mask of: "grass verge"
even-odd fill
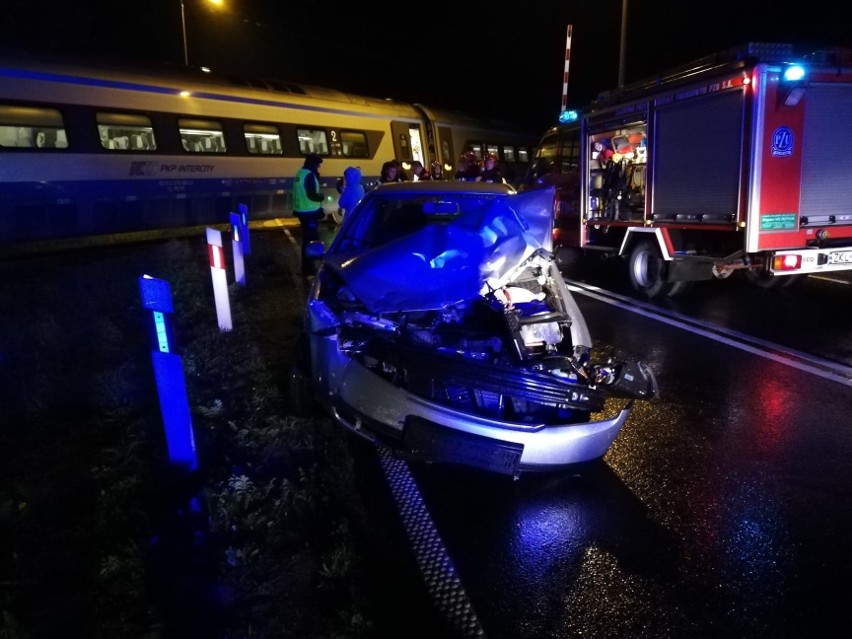
[[[351,445],[327,419],[304,420],[289,416],[283,399],[288,348],[298,331],[303,305],[303,292],[294,290],[283,233],[270,231],[252,234],[252,254],[246,258],[246,286],[229,285],[234,330],[222,333],[217,326],[206,244],[194,239],[19,259],[0,263],[0,296],[5,306],[0,345],[0,635],[3,639],[73,637],[101,638],[208,637],[381,637],[377,605],[361,551],[365,528],[363,498],[357,493]],[[137,280],[143,273],[169,281],[174,301],[175,340],[182,358],[200,470],[187,476],[169,465]]]

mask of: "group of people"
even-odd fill
[[[384,163],[380,173],[379,183],[409,181],[438,180],[443,180],[443,170],[441,164],[435,160],[432,164],[428,170],[421,161],[415,160],[411,162],[410,169],[408,174],[403,168],[399,161],[394,159]]]
[[[306,248],[311,241],[319,240],[319,224],[325,217],[322,205],[324,198],[320,188],[319,168],[324,160],[319,154],[311,153],[305,159],[302,168],[296,173],[293,189],[294,215],[300,222],[302,239],[301,258],[302,275],[307,277],[315,274],[316,264],[306,255]],[[454,178],[458,180],[506,183],[497,166],[497,157],[492,153],[487,154],[480,165],[475,153],[469,152],[462,155]],[[379,183],[444,179],[441,163],[435,161],[428,170],[421,162],[416,160],[411,163],[411,175],[406,175],[398,161],[394,159],[384,163],[381,170]],[[342,211],[351,210],[365,195],[360,168],[351,166],[345,169],[344,174],[338,184],[339,195],[338,206]]]
[[[293,188],[293,198],[294,214],[300,223],[301,231],[301,270],[303,276],[308,277],[315,275],[316,263],[306,254],[309,242],[319,240],[319,223],[326,217],[322,205],[324,198],[320,188],[320,178],[319,169],[323,161],[322,157],[314,152],[305,157],[302,168],[296,173]],[[362,175],[359,167],[350,166],[344,170],[344,174],[338,184],[339,195],[338,207],[343,210],[351,210],[365,196],[365,189],[362,183]]]
[[[458,168],[454,176],[456,180],[467,181],[479,181],[493,183],[506,183],[497,165],[498,157],[493,153],[487,153],[480,164],[476,154],[472,152],[467,152],[461,156]]]
[[[489,153],[480,161],[476,154],[472,152],[466,152],[460,157],[457,169],[453,176],[454,180],[467,181],[479,181],[497,183],[506,183],[498,167],[498,157],[493,153]],[[435,161],[428,170],[421,162],[416,160],[411,163],[410,173],[406,173],[396,159],[384,163],[380,174],[379,183],[407,181],[434,180],[444,180],[442,163]]]

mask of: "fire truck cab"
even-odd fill
[[[657,77],[602,94],[587,108],[544,132],[522,189],[555,186],[554,217],[554,248],[569,276],[581,258],[618,256],[627,261],[627,273],[633,288],[650,298],[679,295],[701,279],[726,278],[739,270],[761,287],[783,286],[812,273],[852,270],[852,203],[848,186],[852,170],[852,154],[844,153],[838,144],[852,138],[852,52],[831,50],[796,57],[791,44],[752,43],[698,60]]]

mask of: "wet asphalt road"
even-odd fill
[[[524,476],[518,481],[460,468],[409,463],[408,468],[463,593],[454,604],[466,611],[465,623],[456,623],[459,636],[482,636],[494,639],[559,638],[763,638],[837,636],[845,624],[852,560],[845,546],[852,537],[852,425],[849,417],[852,406],[852,338],[845,306],[851,287],[843,281],[811,280],[794,291],[765,291],[737,281],[709,282],[681,300],[640,305],[620,283],[603,278],[594,284],[613,288],[616,298],[590,288],[576,293],[596,346],[647,361],[657,374],[662,396],[658,401],[639,405],[601,463],[573,474]],[[430,595],[441,605],[441,586],[432,586]]]

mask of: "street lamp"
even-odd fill
[[[181,14],[182,39],[184,58],[184,65],[189,67],[186,21],[184,0],[180,0]],[[223,0],[207,0],[212,4],[221,5]]]

